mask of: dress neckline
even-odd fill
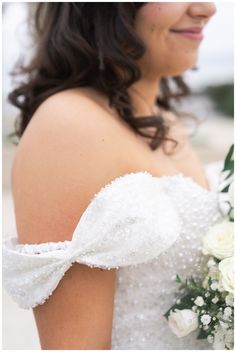
[[[210,194],[215,194],[216,192],[210,189],[209,181],[208,184],[208,189],[204,187],[197,182],[190,176],[185,175],[183,172],[177,172],[176,174],[172,175],[163,175],[157,176],[159,175],[154,175],[148,171],[144,170],[145,171],[137,171],[126,173],[120,176],[118,176],[113,179],[108,183],[101,187],[94,195],[94,196],[100,194],[101,191],[112,184],[123,178],[133,175],[145,174],[150,176],[153,178],[158,179],[162,179],[167,178],[172,179],[181,177],[183,179],[190,180],[192,184],[199,187],[204,191]],[[90,202],[94,199],[92,198]]]
[[[216,196],[217,192],[213,190],[209,190],[199,184],[190,176],[185,175],[181,171],[173,175],[162,175],[160,176],[154,175],[149,172],[145,170],[146,171],[139,171],[126,173],[113,179],[108,183],[103,186],[94,194],[86,207],[80,217],[72,234],[72,239],[75,232],[79,223],[80,223],[81,219],[88,209],[96,199],[99,196],[109,188],[118,182],[132,176],[136,176],[147,175],[152,178],[161,180],[162,179],[173,179],[180,178],[183,180],[188,180],[194,185],[202,190],[206,194],[210,196]],[[19,250],[24,253],[31,253],[40,249],[40,252],[48,251],[49,248],[58,249],[66,249],[70,244],[72,240],[59,241],[55,242],[55,241],[46,242],[30,244],[26,243],[19,243],[17,237],[12,238],[6,238],[5,241],[7,242],[10,240],[13,244]]]

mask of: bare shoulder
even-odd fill
[[[12,172],[12,186],[15,208],[17,229],[20,242],[35,243],[51,241],[60,241],[69,239],[80,217],[96,192],[103,186],[116,177],[124,174],[133,170],[133,165],[131,167],[129,154],[136,154],[130,143],[129,138],[120,126],[110,119],[109,115],[93,101],[85,96],[76,94],[72,91],[65,91],[48,98],[36,111],[21,140],[15,157]]]

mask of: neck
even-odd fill
[[[157,111],[156,103],[156,99],[158,95],[159,91],[159,80],[152,80],[143,78],[133,84],[128,90],[129,93],[131,97],[134,110],[134,113],[135,117],[143,116],[148,116],[152,114]]]

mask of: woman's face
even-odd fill
[[[143,5],[137,12],[135,20],[135,28],[136,32],[143,41],[147,50],[145,54],[139,61],[140,66],[145,77],[156,78],[166,76],[176,76],[191,68],[196,64],[198,56],[198,49],[203,38],[202,29],[214,14],[216,10],[215,4],[211,2],[151,2]]]

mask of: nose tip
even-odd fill
[[[191,2],[191,7],[190,9],[193,16],[209,18],[213,16],[216,12],[217,10],[216,6],[214,2],[193,2],[192,4]]]
[[[202,15],[205,15],[205,17],[209,17],[209,18],[213,16],[216,12],[216,7],[215,3],[211,2],[206,2],[204,3],[203,1],[202,6],[203,6],[202,9]]]
[[[216,7],[215,3],[211,2],[207,2],[206,4],[205,2],[206,10],[205,8],[206,14],[206,16],[211,17],[216,13]]]
[[[213,16],[217,11],[216,4],[212,2],[210,3],[209,3],[211,7],[211,15],[209,16]]]

